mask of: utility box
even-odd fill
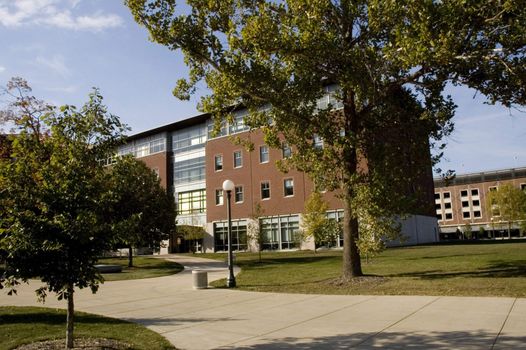
[[[206,289],[208,285],[207,271],[198,270],[194,270],[192,271],[193,283],[193,289]]]

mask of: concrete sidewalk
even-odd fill
[[[177,261],[190,268],[176,275],[158,278],[104,283],[95,296],[85,289],[76,293],[76,309],[84,311],[124,319],[142,324],[164,336],[180,349],[378,349],[526,349],[526,299],[469,297],[395,296],[335,296],[246,292],[223,289],[192,290],[191,269],[206,269],[209,273],[209,281],[228,276],[224,263],[203,259],[170,255],[163,257]],[[0,305],[38,305],[34,292],[37,283],[19,289],[18,296],[7,296],[4,292],[0,293]],[[66,304],[50,296],[44,306],[65,308]]]

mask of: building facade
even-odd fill
[[[261,132],[251,130],[243,123],[244,110],[238,110],[235,114],[233,121],[222,123],[219,133],[213,133],[214,125],[209,115],[205,114],[133,135],[128,140],[127,144],[119,148],[118,155],[132,154],[157,172],[162,183],[174,196],[178,212],[177,218],[178,224],[202,227],[206,232],[202,240],[195,243],[195,249],[207,252],[223,251],[227,249],[226,199],[222,189],[222,182],[227,179],[234,181],[235,189],[232,194],[232,229],[234,250],[247,250],[254,246],[248,238],[249,224],[257,219],[266,238],[263,248],[272,250],[303,249],[314,249],[314,241],[298,241],[297,232],[300,228],[304,204],[314,188],[313,184],[304,173],[292,170],[285,174],[276,169],[275,162],[290,155],[291,149],[284,144],[282,149],[272,149],[266,145]],[[405,244],[415,244],[433,242],[438,239],[437,221],[432,211],[427,210],[410,217],[402,223]],[[324,197],[329,204],[328,217],[340,221],[343,215],[342,203],[331,193],[325,193]],[[180,251],[182,237],[172,237],[163,252]],[[254,145],[253,151],[248,151],[243,146],[232,143],[231,136],[238,136],[246,139]],[[326,96],[319,105],[334,103],[330,88]],[[429,177],[424,183],[428,183],[430,198],[434,192],[430,168]],[[254,211],[257,203],[261,207],[262,215],[256,219]],[[342,247],[344,238],[340,237],[335,244]]]
[[[454,179],[447,181],[443,179],[435,179],[435,210],[441,233],[441,239],[455,239],[469,228],[477,238],[482,227],[483,237],[478,238],[507,237],[507,224],[501,221],[500,217],[488,209],[487,196],[490,191],[498,190],[499,186],[507,184],[526,191],[526,167],[506,169],[476,173],[457,175]],[[512,227],[514,236],[518,235],[519,222],[515,222]]]

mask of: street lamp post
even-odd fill
[[[230,180],[224,180],[222,187],[226,193],[227,197],[227,209],[228,231],[228,263],[229,275],[227,279],[227,287],[229,288],[236,287],[236,282],[235,277],[233,271],[233,264],[232,241],[232,236],[231,213],[231,192],[235,189],[234,183]]]

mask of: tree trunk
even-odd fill
[[[344,280],[348,280],[354,277],[363,276],[361,265],[361,260],[357,244],[359,236],[358,225],[358,219],[353,217],[352,210],[349,199],[346,197],[344,210],[343,225],[344,244],[343,251],[343,267],[342,276]]]
[[[348,280],[354,277],[363,276],[359,252],[357,244],[359,237],[359,233],[358,218],[353,213],[351,203],[355,196],[355,192],[353,188],[353,176],[359,173],[358,154],[355,141],[345,145],[343,151],[344,173],[342,186],[344,194],[344,208],[343,229],[344,241],[342,275],[344,280]],[[359,133],[358,114],[356,108],[354,91],[344,91],[344,104],[345,134],[348,137],[356,137]]]
[[[128,248],[128,267],[133,267],[133,247],[130,245]]]
[[[67,313],[67,320],[66,343],[66,349],[72,349],[74,345],[74,338],[73,334],[74,328],[74,289],[73,285],[69,285],[67,289],[67,300],[68,304]]]

